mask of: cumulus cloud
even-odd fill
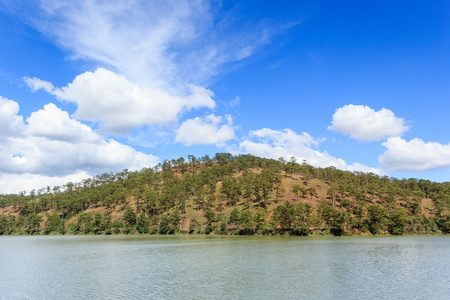
[[[381,140],[391,136],[400,136],[409,129],[405,124],[404,119],[396,117],[394,113],[390,110],[383,108],[381,110],[377,111],[367,106],[350,104],[337,109],[333,116],[332,125],[327,129],[350,136],[360,141],[367,142]]]
[[[15,130],[3,131],[0,137],[0,175],[3,179],[2,182],[11,182],[10,190],[15,189],[15,193],[23,189],[23,178],[33,178],[32,182],[40,182],[51,177],[55,179],[47,182],[60,181],[69,178],[79,178],[79,174],[95,175],[106,172],[119,171],[125,169],[138,170],[144,167],[150,167],[157,163],[158,159],[154,156],[145,154],[111,139],[105,139],[85,125],[69,116],[67,112],[62,111],[53,104],[45,105],[43,109],[33,113],[23,122],[21,116],[17,115],[18,109],[18,104],[11,100],[0,99],[0,103],[5,104],[9,111],[5,108],[0,111],[5,120],[15,120],[19,125],[15,126]]]
[[[235,130],[231,116],[228,115],[224,118],[220,116],[215,116],[213,113],[203,118],[197,117],[196,118],[187,120],[183,122],[177,132],[175,141],[189,146],[192,145],[209,145],[213,144],[218,145],[222,145],[227,141],[233,138]],[[225,120],[226,124],[222,124]]]
[[[139,152],[128,146],[121,144],[114,140],[101,140],[95,143],[73,143],[65,141],[28,136],[24,138],[10,138],[8,142],[1,145],[0,148],[1,152],[0,156],[2,163],[0,171],[5,173],[18,174],[30,173],[31,174],[41,174],[51,176],[64,176],[78,172],[83,170],[93,175],[105,172],[122,170],[126,168],[137,170],[146,167],[153,166],[157,161],[156,157]]]
[[[239,144],[239,152],[244,153],[249,153],[254,155],[276,159],[280,157],[288,158],[294,157],[299,161],[305,160],[310,164],[317,167],[327,167],[332,166],[344,170],[370,172],[378,174],[382,174],[382,170],[358,164],[347,165],[345,161],[339,158],[336,158],[330,155],[325,151],[323,152],[313,149],[319,145],[320,140],[314,138],[305,132],[298,134],[289,129],[279,130],[274,130],[266,128],[258,130],[252,131],[249,134],[250,139],[243,141]]]
[[[102,131],[115,134],[124,134],[143,125],[165,125],[176,122],[180,114],[191,109],[204,107],[215,108],[215,102],[210,98],[213,94],[210,90],[197,86],[189,85],[189,94],[181,95],[172,95],[165,91],[160,89],[141,87],[129,81],[124,77],[106,69],[100,68],[93,72],[86,72],[76,77],[73,82],[62,88],[54,88],[51,83],[44,84],[42,80],[34,78],[25,78],[25,81],[33,91],[43,88],[61,100],[75,103],[77,107],[74,116],[78,119],[100,123],[102,127]],[[52,87],[49,91],[46,87]]]
[[[19,111],[19,106],[17,102],[4,98],[0,96],[0,137],[4,136],[17,135],[22,131],[24,125],[22,116],[16,115]]]
[[[379,162],[386,168],[391,171],[420,171],[418,172],[434,170],[441,168],[450,168],[450,144],[445,145],[435,142],[426,142],[418,138],[415,138],[409,141],[409,142],[399,137],[393,137],[386,139],[388,140],[381,144],[388,149],[379,157]]]
[[[49,139],[71,142],[99,142],[101,137],[94,133],[90,127],[74,119],[70,118],[67,112],[60,110],[57,106],[51,103],[44,106],[44,108],[32,113],[30,117],[27,117],[26,136],[41,137]]]
[[[43,187],[51,186],[60,186],[70,182],[80,182],[84,179],[91,177],[90,175],[83,171],[81,171],[76,173],[64,176],[56,177],[37,174],[9,174],[0,172],[0,193],[11,194],[18,193],[22,191],[30,192],[34,189],[35,191]]]

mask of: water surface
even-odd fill
[[[0,236],[0,299],[129,299],[133,298],[162,299],[450,299],[450,237],[442,236],[371,237],[326,238],[186,236]]]

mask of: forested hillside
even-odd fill
[[[315,168],[305,162],[299,163],[292,157],[288,162],[282,158],[275,160],[246,155],[233,156],[227,153],[218,153],[212,158],[206,156],[199,158],[189,155],[187,161],[183,158],[167,160],[153,168],[146,168],[138,172],[123,171],[116,174],[103,174],[75,183],[70,182],[62,186],[48,187],[17,195],[0,195],[0,234],[194,234],[261,234],[322,235],[421,234],[450,233],[450,182],[438,183],[427,180],[388,178],[369,173],[341,171],[333,167]]]

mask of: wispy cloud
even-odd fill
[[[232,11],[218,11],[222,8],[219,3],[208,1],[171,0],[149,1],[92,1],[38,1],[32,11],[22,10],[19,4],[10,2],[11,7],[34,27],[51,38],[71,53],[73,58],[79,58],[96,62],[103,66],[121,74],[134,83],[149,87],[167,87],[182,86],[187,83],[202,85],[218,72],[225,64],[242,60],[254,54],[260,46],[267,44],[274,35],[290,27],[285,24],[253,23],[244,23],[233,15]],[[235,30],[238,25],[245,26],[245,30]]]

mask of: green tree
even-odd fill
[[[80,231],[85,234],[91,232],[91,223],[93,219],[93,215],[94,214],[85,212],[77,215],[76,224],[77,225],[76,230],[77,232]]]
[[[388,225],[388,229],[391,234],[398,235],[402,235],[404,232],[404,228],[408,220],[408,218],[404,209],[399,207],[397,207],[390,213],[389,218]]]
[[[376,205],[369,205],[367,208],[368,213],[367,214],[367,222],[369,230],[372,234],[376,234],[379,233],[383,226],[385,221],[385,210],[383,207]]]
[[[144,213],[141,213],[137,219],[136,230],[141,234],[148,234],[149,232],[149,221],[148,217],[146,217]]]
[[[125,224],[126,224],[131,227],[135,225],[137,220],[137,215],[133,208],[129,206],[127,206],[124,212],[123,221],[124,219]]]
[[[47,219],[44,225],[45,226],[44,233],[44,234],[48,234],[52,232],[64,233],[64,221],[56,214],[48,215],[47,213]]]
[[[175,233],[178,229],[179,221],[180,223],[180,217],[179,215],[176,211],[171,214],[166,214],[161,216],[159,226],[158,233],[161,234],[175,234]]]
[[[317,197],[317,193],[315,188],[311,187],[308,189],[307,190],[311,198],[311,206],[313,203],[313,197]]]
[[[240,213],[239,211],[236,207],[231,211],[229,219],[229,223],[236,225],[238,225],[240,221]]]
[[[240,212],[242,213],[241,214],[239,222],[239,229],[238,233],[241,235],[252,235],[254,234],[255,226],[256,226],[254,218],[250,210],[244,210]]]
[[[258,231],[264,229],[265,226],[266,228],[266,221],[265,219],[268,213],[266,209],[259,207],[258,206],[255,210],[254,215],[254,219],[255,231]]]
[[[263,169],[261,173],[256,175],[255,182],[254,187],[253,185],[254,190],[254,194],[261,207],[267,207],[268,205],[269,195],[274,186],[274,180],[273,182],[274,175],[272,171],[271,170]]]
[[[281,232],[287,231],[291,234],[298,235],[307,235],[309,230],[309,222],[311,215],[311,205],[304,203],[293,204],[287,201],[282,205],[276,207],[273,213],[273,218],[275,225],[279,225]]]
[[[283,230],[291,230],[293,225],[295,224],[296,218],[296,213],[295,206],[288,201],[287,201],[282,205],[278,205],[275,209],[272,217],[276,224],[280,226],[282,231]]]
[[[92,215],[92,219],[90,227],[90,231],[94,233],[94,234],[98,234],[102,232],[105,229],[103,228],[102,227],[102,214],[98,212],[94,212]]]
[[[40,230],[40,224],[42,221],[42,217],[35,213],[31,214],[30,213],[27,217],[26,224],[26,230],[28,234],[35,234],[39,232]]]
[[[12,233],[14,224],[15,218],[14,216],[7,216],[2,214],[1,216],[0,214],[0,235],[7,235]],[[8,218],[10,217],[14,218],[14,221],[11,222],[11,218]]]
[[[222,181],[222,186],[220,190],[220,192],[224,194],[227,198],[232,206],[236,205],[241,194],[242,194],[241,187],[239,182],[236,178],[232,177],[233,178],[227,178]]]
[[[328,202],[324,200],[320,200],[318,205],[317,212],[320,217],[323,221],[326,229],[330,230],[333,235],[342,235],[345,229],[344,226],[345,218],[345,214],[342,213],[334,207]]]

